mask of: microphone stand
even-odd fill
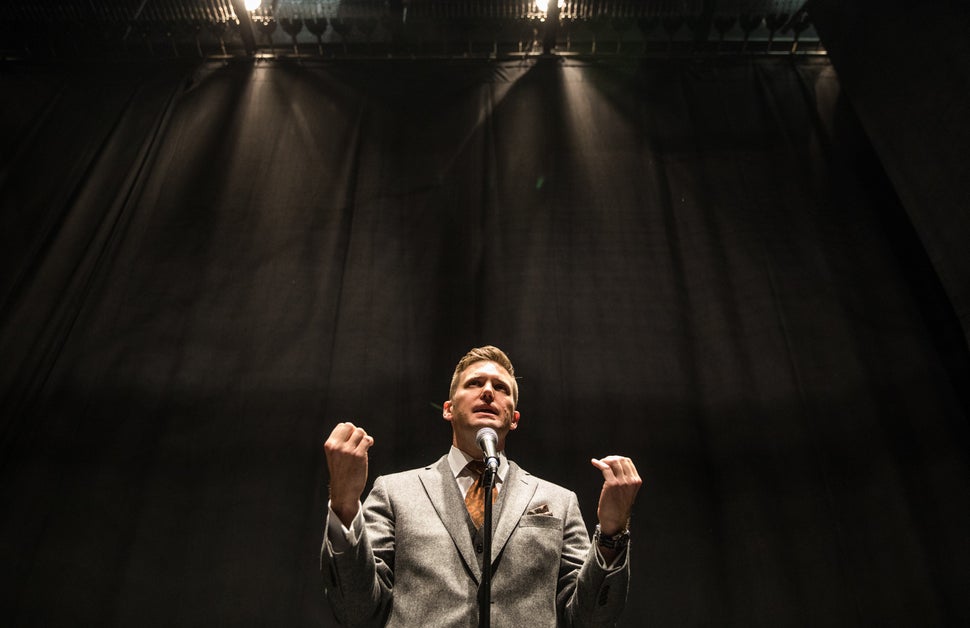
[[[482,576],[479,594],[479,628],[490,628],[491,583],[492,515],[493,508],[492,495],[495,484],[496,469],[490,465],[483,471],[484,505],[482,567]]]

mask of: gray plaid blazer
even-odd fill
[[[337,554],[325,537],[320,559],[326,592],[338,621],[345,626],[433,627],[476,627],[478,623],[478,590],[482,572],[480,548],[481,532],[476,532],[445,455],[433,465],[377,478],[363,506],[365,529],[355,546]],[[531,475],[512,462],[494,507],[493,522],[491,625],[497,628],[533,626],[613,626],[626,602],[629,578],[629,549],[618,565],[606,570],[591,545],[575,493]]]

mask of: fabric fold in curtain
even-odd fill
[[[851,4],[828,0],[811,0],[810,10],[852,103],[918,235],[945,290],[948,303],[962,324],[964,344],[970,344],[970,257],[967,253],[967,243],[970,239],[970,214],[967,210],[967,200],[970,196],[970,158],[965,148],[970,142],[970,127],[965,113],[970,107],[966,76],[970,67],[970,49],[965,34],[970,22],[970,8],[965,3],[949,1],[928,4],[866,0]],[[912,53],[914,49],[933,50],[932,58]],[[945,338],[945,345],[957,339]]]
[[[520,378],[522,421],[506,452],[527,470],[575,490],[591,527],[601,480],[588,458],[619,452],[633,457],[646,480],[633,520],[633,585],[623,625],[900,625],[965,623],[968,544],[966,350],[942,350],[938,339],[960,325],[826,58],[683,60],[378,61],[24,66],[0,76],[3,92],[22,95],[2,104],[0,391],[0,500],[0,559],[10,580],[0,596],[10,625],[333,625],[316,570],[327,483],[321,443],[336,421],[353,420],[374,435],[371,476],[430,463],[447,450],[451,433],[439,414],[454,363],[468,347],[492,342],[508,350]]]

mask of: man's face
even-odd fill
[[[519,412],[515,411],[512,393],[512,377],[504,368],[492,361],[481,361],[470,364],[459,376],[458,384],[452,399],[443,404],[443,418],[453,424],[453,445],[470,455],[480,457],[481,452],[475,440],[476,433],[483,427],[491,427],[498,433],[498,449],[504,449],[505,437],[510,430],[516,429],[519,419]]]

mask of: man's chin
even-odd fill
[[[506,428],[506,426],[500,417],[490,414],[483,413],[473,417],[470,424],[478,429],[482,427],[491,427],[497,430]]]

